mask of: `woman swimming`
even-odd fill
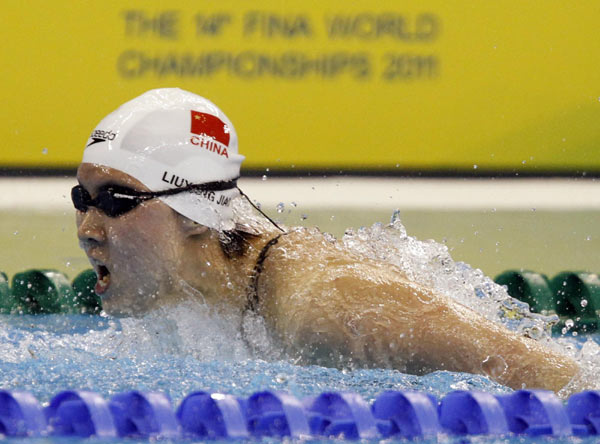
[[[437,369],[483,374],[512,388],[544,388],[559,391],[580,371],[575,361],[557,351],[508,330],[447,297],[409,280],[401,269],[391,264],[362,258],[316,230],[270,226],[237,217],[232,203],[241,196],[236,184],[243,158],[238,152],[237,134],[228,118],[213,103],[197,95],[177,89],[154,89],[127,103],[103,119],[90,136],[77,175],[79,185],[72,190],[80,242],[98,276],[96,291],[102,298],[104,311],[117,315],[134,315],[197,296],[216,309],[260,316],[289,354],[306,363],[390,367],[417,375]]]

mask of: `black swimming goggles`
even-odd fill
[[[104,186],[99,189],[96,197],[92,198],[88,191],[83,186],[79,185],[72,188],[71,193],[71,197],[75,208],[82,212],[87,212],[90,207],[95,207],[111,218],[118,217],[132,210],[141,203],[158,197],[169,196],[185,192],[191,192],[199,194],[212,191],[222,191],[230,189],[237,188],[237,179],[229,181],[220,181],[189,185],[181,188],[177,188],[154,192],[147,192],[137,191],[124,186],[114,185],[108,185]]]

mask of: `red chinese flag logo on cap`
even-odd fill
[[[228,147],[230,139],[229,127],[217,117],[213,115],[191,110],[191,132],[195,134],[208,136],[220,143]]]

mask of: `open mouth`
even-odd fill
[[[104,293],[108,288],[110,284],[110,273],[106,266],[102,265],[98,265],[96,268],[97,282],[94,289],[96,294],[100,295]]]

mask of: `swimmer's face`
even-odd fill
[[[97,208],[90,206],[87,211],[77,211],[76,219],[80,244],[86,253],[100,279],[95,291],[101,296],[104,308],[108,313],[128,315],[143,312],[159,304],[168,297],[173,295],[185,239],[176,213],[159,199],[155,198],[141,203],[130,211],[116,217],[110,217]],[[137,191],[149,191],[144,185],[129,175],[114,169],[83,162],[78,169],[77,180],[94,199],[102,187],[113,185],[130,188]]]

